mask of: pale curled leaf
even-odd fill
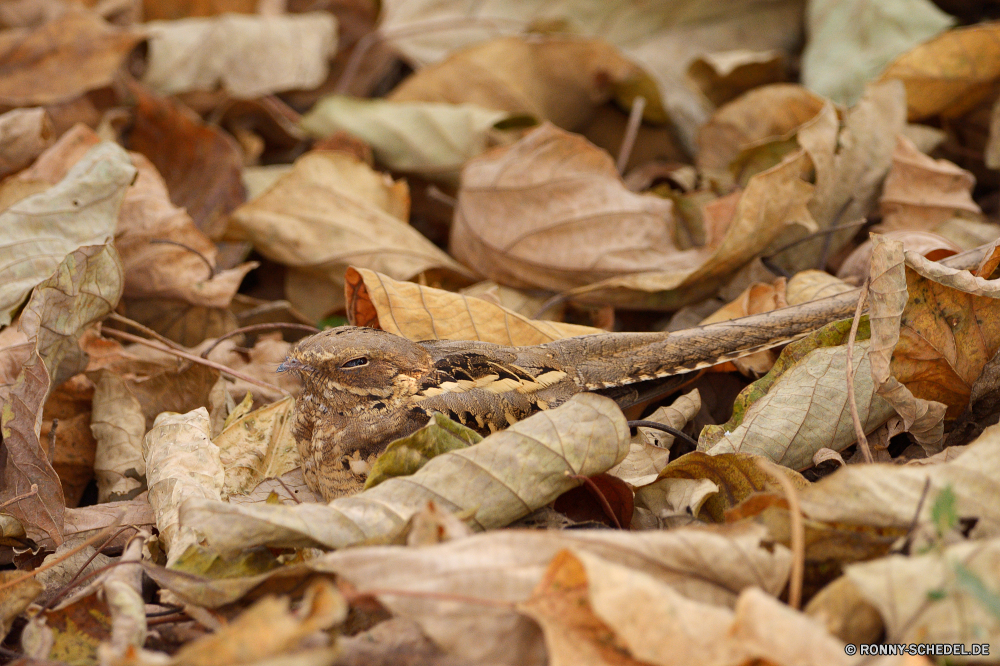
[[[592,394],[579,394],[557,409],[541,412],[483,440],[479,445],[439,455],[412,476],[393,478],[355,496],[336,499],[328,505],[268,506],[234,506],[214,501],[191,500],[182,509],[182,523],[203,532],[212,548],[231,552],[259,544],[340,548],[371,539],[387,539],[395,535],[412,515],[431,499],[453,513],[467,516],[466,520],[475,530],[502,527],[551,501],[579,483],[567,474],[590,476],[607,470],[625,457],[628,446],[628,430],[623,415],[611,400]]]
[[[425,426],[406,436],[389,443],[385,450],[374,463],[365,482],[365,489],[370,489],[389,478],[413,474],[433,458],[449,451],[465,448],[477,444],[484,438],[475,431],[436,412]]]
[[[779,377],[768,393],[749,408],[742,423],[709,448],[702,442],[699,448],[711,454],[734,452],[752,453],[765,456],[776,463],[798,470],[811,467],[814,453],[823,447],[841,451],[855,442],[855,436],[847,402],[846,377],[846,346],[817,348]],[[874,429],[894,413],[892,407],[876,393],[869,368],[868,341],[856,343],[854,358],[855,391],[860,417],[866,432]]]
[[[145,489],[146,466],[142,451],[142,441],[146,431],[146,420],[139,402],[121,377],[107,370],[100,370],[97,375],[91,417],[91,429],[97,442],[94,465],[94,472],[98,487],[98,499],[101,503],[131,499]]]
[[[803,491],[800,499],[804,515],[817,520],[909,529],[915,519],[922,522],[930,519],[933,502],[921,498],[934,498],[943,488],[950,486],[956,497],[956,508],[960,516],[979,518],[979,526],[971,532],[973,536],[1000,534],[1000,508],[995,501],[1000,485],[1000,426],[991,426],[956,458],[937,464],[896,466],[892,465],[850,465],[819,481]]]
[[[816,231],[816,224],[807,206],[813,195],[813,186],[803,181],[800,176],[808,158],[800,151],[777,165],[752,177],[744,191],[715,200],[709,205],[718,209],[712,216],[706,215],[708,238],[704,247],[682,251],[665,252],[660,257],[664,267],[654,272],[625,272],[621,275],[574,289],[570,294],[586,302],[606,302],[640,308],[673,309],[711,294],[734,273],[750,261],[775,239],[797,228]]]
[[[511,346],[535,345],[567,337],[606,332],[600,329],[579,325],[531,319],[488,301],[448,291],[397,280],[371,270],[350,267],[346,275],[350,303],[349,318],[354,325],[376,327],[412,340],[478,340]]]
[[[915,641],[941,643],[963,643],[971,650],[969,643],[987,643],[995,645],[1000,641],[1000,619],[971,587],[978,585],[995,595],[1000,583],[1000,539],[993,539],[955,544],[940,552],[936,550],[919,555],[893,555],[870,562],[848,566],[845,573],[864,597],[878,609],[886,626],[886,641],[905,643]]]
[[[119,209],[126,191],[136,172],[125,152],[115,144],[105,142],[91,149],[60,182],[43,192],[22,200],[0,214],[0,325],[10,324],[12,312],[18,307],[34,286],[49,276],[68,254],[79,247],[107,242],[113,235]]]
[[[788,549],[778,545],[772,552],[762,542],[767,532],[759,525],[741,524],[718,529],[692,528],[637,533],[606,530],[500,530],[423,548],[367,547],[345,549],[314,560],[316,568],[337,573],[360,589],[412,590],[514,603],[526,600],[552,558],[562,549],[590,553],[642,572],[690,599],[720,606],[733,606],[741,590],[755,586],[775,595],[786,583],[791,559]],[[537,663],[537,627],[509,606],[470,605],[429,594],[405,595],[380,594],[378,599],[396,614],[415,619],[429,637],[450,652],[488,663]]]
[[[301,464],[295,440],[291,432],[291,413],[294,403],[293,398],[287,397],[243,415],[236,412],[228,419],[221,434],[213,440],[220,450],[220,459],[225,471],[225,484],[223,490],[225,495],[247,494],[265,479],[279,477],[297,467]]]
[[[0,115],[0,169],[0,179],[26,167],[56,139],[52,122],[44,108],[37,108],[15,109]]]
[[[237,209],[230,217],[225,239],[250,241],[261,254],[292,269],[292,275],[308,278],[306,285],[288,296],[296,308],[317,319],[343,306],[343,276],[348,265],[363,266],[400,279],[409,279],[422,272],[435,269],[458,281],[472,279],[470,273],[403,220],[408,216],[409,202],[405,182],[392,182],[350,154],[315,150],[296,160],[293,170],[262,195]]]
[[[336,19],[326,11],[302,14],[285,14],[278,16],[258,16],[233,14],[211,17],[149,22],[143,26],[149,35],[150,56],[142,81],[164,95],[221,88],[234,98],[253,98],[294,89],[313,89],[324,81],[328,71],[328,59],[337,49]]]
[[[955,20],[928,0],[888,0],[873,4],[860,0],[821,0],[810,5],[807,22],[810,37],[803,53],[802,78],[806,86],[840,104],[851,105],[860,97],[866,84],[877,76],[893,59],[951,26]]]
[[[482,108],[503,111],[515,116],[527,116],[540,121],[549,121],[567,130],[579,132],[594,113],[595,108],[608,101],[616,91],[628,86],[638,88],[645,73],[613,46],[601,39],[547,35],[530,38],[518,36],[500,37],[454,52],[441,62],[423,68],[407,78],[390,93],[389,100],[410,102],[443,102],[453,104],[472,104]],[[649,102],[659,107],[659,98]],[[656,85],[649,82],[646,87],[653,90]]]
[[[668,665],[682,663],[697,666],[746,664],[756,661],[778,664],[824,665],[853,663],[838,639],[829,636],[824,627],[755,587],[743,590],[733,610],[688,599],[649,575],[586,552],[563,551],[552,560],[546,576],[537,588],[531,600],[518,606],[542,624],[553,665],[581,663],[573,658],[586,653],[586,648],[605,650],[617,658],[586,663],[621,663],[621,652],[644,664]],[[583,623],[588,610],[607,632]]]
[[[890,403],[903,420],[903,428],[912,434],[929,455],[940,450],[946,406],[942,403],[915,398],[911,391],[889,372],[893,352],[899,342],[901,321],[908,299],[902,242],[888,239],[872,234],[873,247],[871,263],[870,306],[871,345],[869,353],[872,377],[876,383],[878,393]]]
[[[912,230],[931,231],[940,224],[956,216],[980,219],[982,215],[981,207],[971,198],[976,179],[972,173],[947,160],[941,159],[935,160],[919,151],[909,138],[899,135],[892,157],[893,163],[884,182],[880,205],[883,216],[882,227],[888,231],[905,229]]]
[[[675,440],[672,434],[651,428],[639,427],[636,436],[632,439],[628,456],[621,462],[607,472],[637,487],[652,482],[669,461],[670,449]],[[655,412],[644,419],[664,424],[680,430],[701,410],[701,398],[697,388],[686,394],[678,397],[671,405],[658,408]]]
[[[301,120],[301,127],[312,136],[321,138],[343,130],[371,144],[373,154],[380,163],[394,170],[417,174],[430,179],[456,184],[463,164],[495,144],[498,132],[493,128],[497,123],[508,118],[508,113],[466,104],[457,105],[427,102],[407,102],[378,99],[361,99],[335,95],[321,98]]]
[[[221,499],[225,476],[218,447],[210,440],[210,424],[207,410],[202,407],[186,414],[165,412],[157,417],[152,428],[143,439],[143,453],[149,490],[148,500],[155,512],[160,538],[165,542],[169,561],[178,559],[188,547],[199,542],[191,524],[178,517],[180,505],[189,498],[205,498],[217,501]]]

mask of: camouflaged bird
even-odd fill
[[[623,387],[671,376],[737,358],[789,341],[851,311],[857,295],[832,312],[829,306],[810,311],[808,304],[786,314],[780,311],[673,333],[610,333],[567,338],[536,346],[511,347],[477,341],[433,341],[414,342],[378,329],[344,326],[324,331],[298,342],[278,370],[297,372],[304,384],[296,403],[293,430],[303,462],[305,479],[311,488],[327,499],[343,494],[352,456],[370,459],[392,441],[424,426],[435,411],[485,434],[503,429],[537,411],[556,407],[580,391],[598,391],[623,403],[630,394]]]

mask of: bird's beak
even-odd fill
[[[296,359],[288,357],[277,367],[276,372],[281,373],[291,371],[301,371],[307,366]]]

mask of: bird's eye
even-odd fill
[[[368,358],[364,357],[359,357],[345,362],[341,367],[342,369],[360,367],[368,364]]]

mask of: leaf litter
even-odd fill
[[[997,26],[980,4],[895,0],[873,7],[851,0],[647,3],[342,1],[321,7],[299,3],[72,3],[32,0],[0,10],[5,78],[0,83],[0,524],[2,657],[76,664],[432,663],[449,664],[863,663],[844,646],[875,646],[878,664],[939,664],[921,656],[884,654],[892,644],[929,642],[994,647],[962,663],[996,663],[1000,639],[997,399],[1000,117]],[[690,331],[698,323],[728,336],[711,369],[583,393],[485,437],[439,412],[412,435],[342,459],[335,498],[319,500],[296,443],[299,380],[276,372],[294,343],[312,331],[351,323],[420,342],[528,346],[605,333]],[[810,324],[761,351],[745,342],[795,317]],[[865,463],[861,432],[880,462]],[[849,316],[864,292],[854,335]]]

